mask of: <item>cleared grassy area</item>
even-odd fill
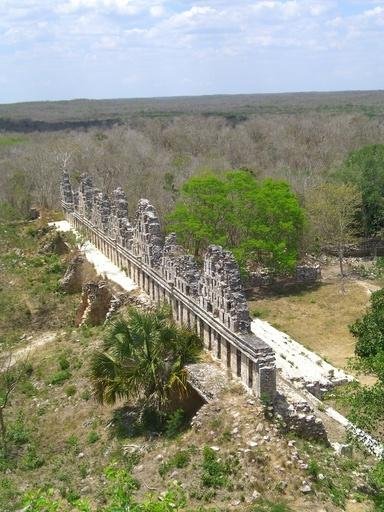
[[[22,143],[26,141],[26,138],[21,136],[0,135],[0,147],[11,146],[13,145]]]
[[[334,365],[341,368],[347,368],[348,359],[354,355],[355,341],[347,327],[363,314],[369,302],[369,296],[366,289],[356,282],[351,281],[346,283],[344,294],[339,282],[323,283],[310,289],[304,290],[294,289],[291,293],[283,295],[276,295],[265,298],[250,301],[250,310],[254,315],[266,320],[275,327],[287,333],[294,339],[315,352]]]

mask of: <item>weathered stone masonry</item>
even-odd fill
[[[197,262],[178,245],[174,234],[168,235],[164,240],[156,211],[146,199],[140,199],[133,224],[129,222],[127,199],[121,187],[114,191],[110,197],[94,187],[90,177],[82,175],[79,190],[73,191],[68,174],[64,172],[61,185],[62,205],[67,219],[74,228],[82,233],[104,254],[127,273],[155,302],[169,302],[176,322],[190,326],[201,336],[207,349],[236,377],[257,396],[273,399],[276,391],[276,370],[273,350],[263,341],[251,333],[249,312],[243,291],[238,267],[231,253],[213,245],[208,248],[202,269],[198,268]]]

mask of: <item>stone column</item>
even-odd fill
[[[213,356],[216,357],[217,357],[218,342],[217,338],[217,334],[215,330],[212,330],[211,333],[211,351]]]
[[[276,391],[276,369],[269,367],[259,367],[259,384],[258,397],[268,400],[273,401]]]
[[[221,358],[223,365],[227,366],[227,345],[228,343],[226,339],[222,337],[221,342]]]
[[[252,366],[253,374],[253,381],[252,390],[254,395],[259,396],[260,382],[260,378],[258,365],[257,365],[254,361]]]
[[[208,349],[209,349],[209,328],[205,323],[204,325],[203,336],[203,340],[205,348]]]
[[[233,377],[236,377],[238,372],[237,371],[237,351],[238,349],[234,346],[231,345],[231,366],[230,366]]]
[[[241,379],[244,384],[244,385],[248,387],[249,369],[249,361],[248,357],[244,354],[242,352],[241,357]]]
[[[216,354],[218,359],[221,359],[222,357],[222,346],[223,340],[220,334],[217,334],[216,338],[217,342],[217,352]]]

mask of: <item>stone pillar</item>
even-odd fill
[[[221,358],[223,365],[227,366],[227,345],[228,343],[226,339],[222,337],[221,342]]]
[[[216,338],[217,342],[217,350],[216,355],[218,359],[221,359],[222,357],[222,345],[223,341],[221,336],[219,335],[221,334],[217,334]]]
[[[212,355],[215,357],[217,357],[217,350],[218,346],[217,339],[217,335],[216,331],[212,330],[211,331],[211,345],[210,350],[212,351]]]
[[[209,331],[209,326],[205,324],[204,325],[204,333],[203,337],[204,345],[206,349],[210,349]]]
[[[242,352],[241,357],[241,379],[244,385],[248,387],[249,371],[249,361],[248,357],[244,354]]]
[[[269,367],[259,367],[259,390],[258,397],[266,400],[273,401],[275,396],[276,390],[276,369]]]
[[[260,377],[258,365],[257,363],[253,362],[252,368],[253,374],[253,383],[252,388],[253,394],[259,397],[260,383]]]
[[[231,354],[230,361],[230,367],[233,378],[237,376],[237,349],[235,346],[231,345],[231,349],[230,354]]]

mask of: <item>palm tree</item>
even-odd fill
[[[116,319],[107,332],[101,349],[94,354],[91,361],[91,376],[94,386],[97,401],[113,404],[119,399],[133,400],[141,402],[143,409],[150,407],[162,412],[167,409],[173,396],[179,396],[186,392],[186,374],[185,365],[196,361],[203,344],[196,334],[184,328],[178,328],[165,309],[159,309],[153,312],[142,312],[131,308],[126,319],[122,318]]]

